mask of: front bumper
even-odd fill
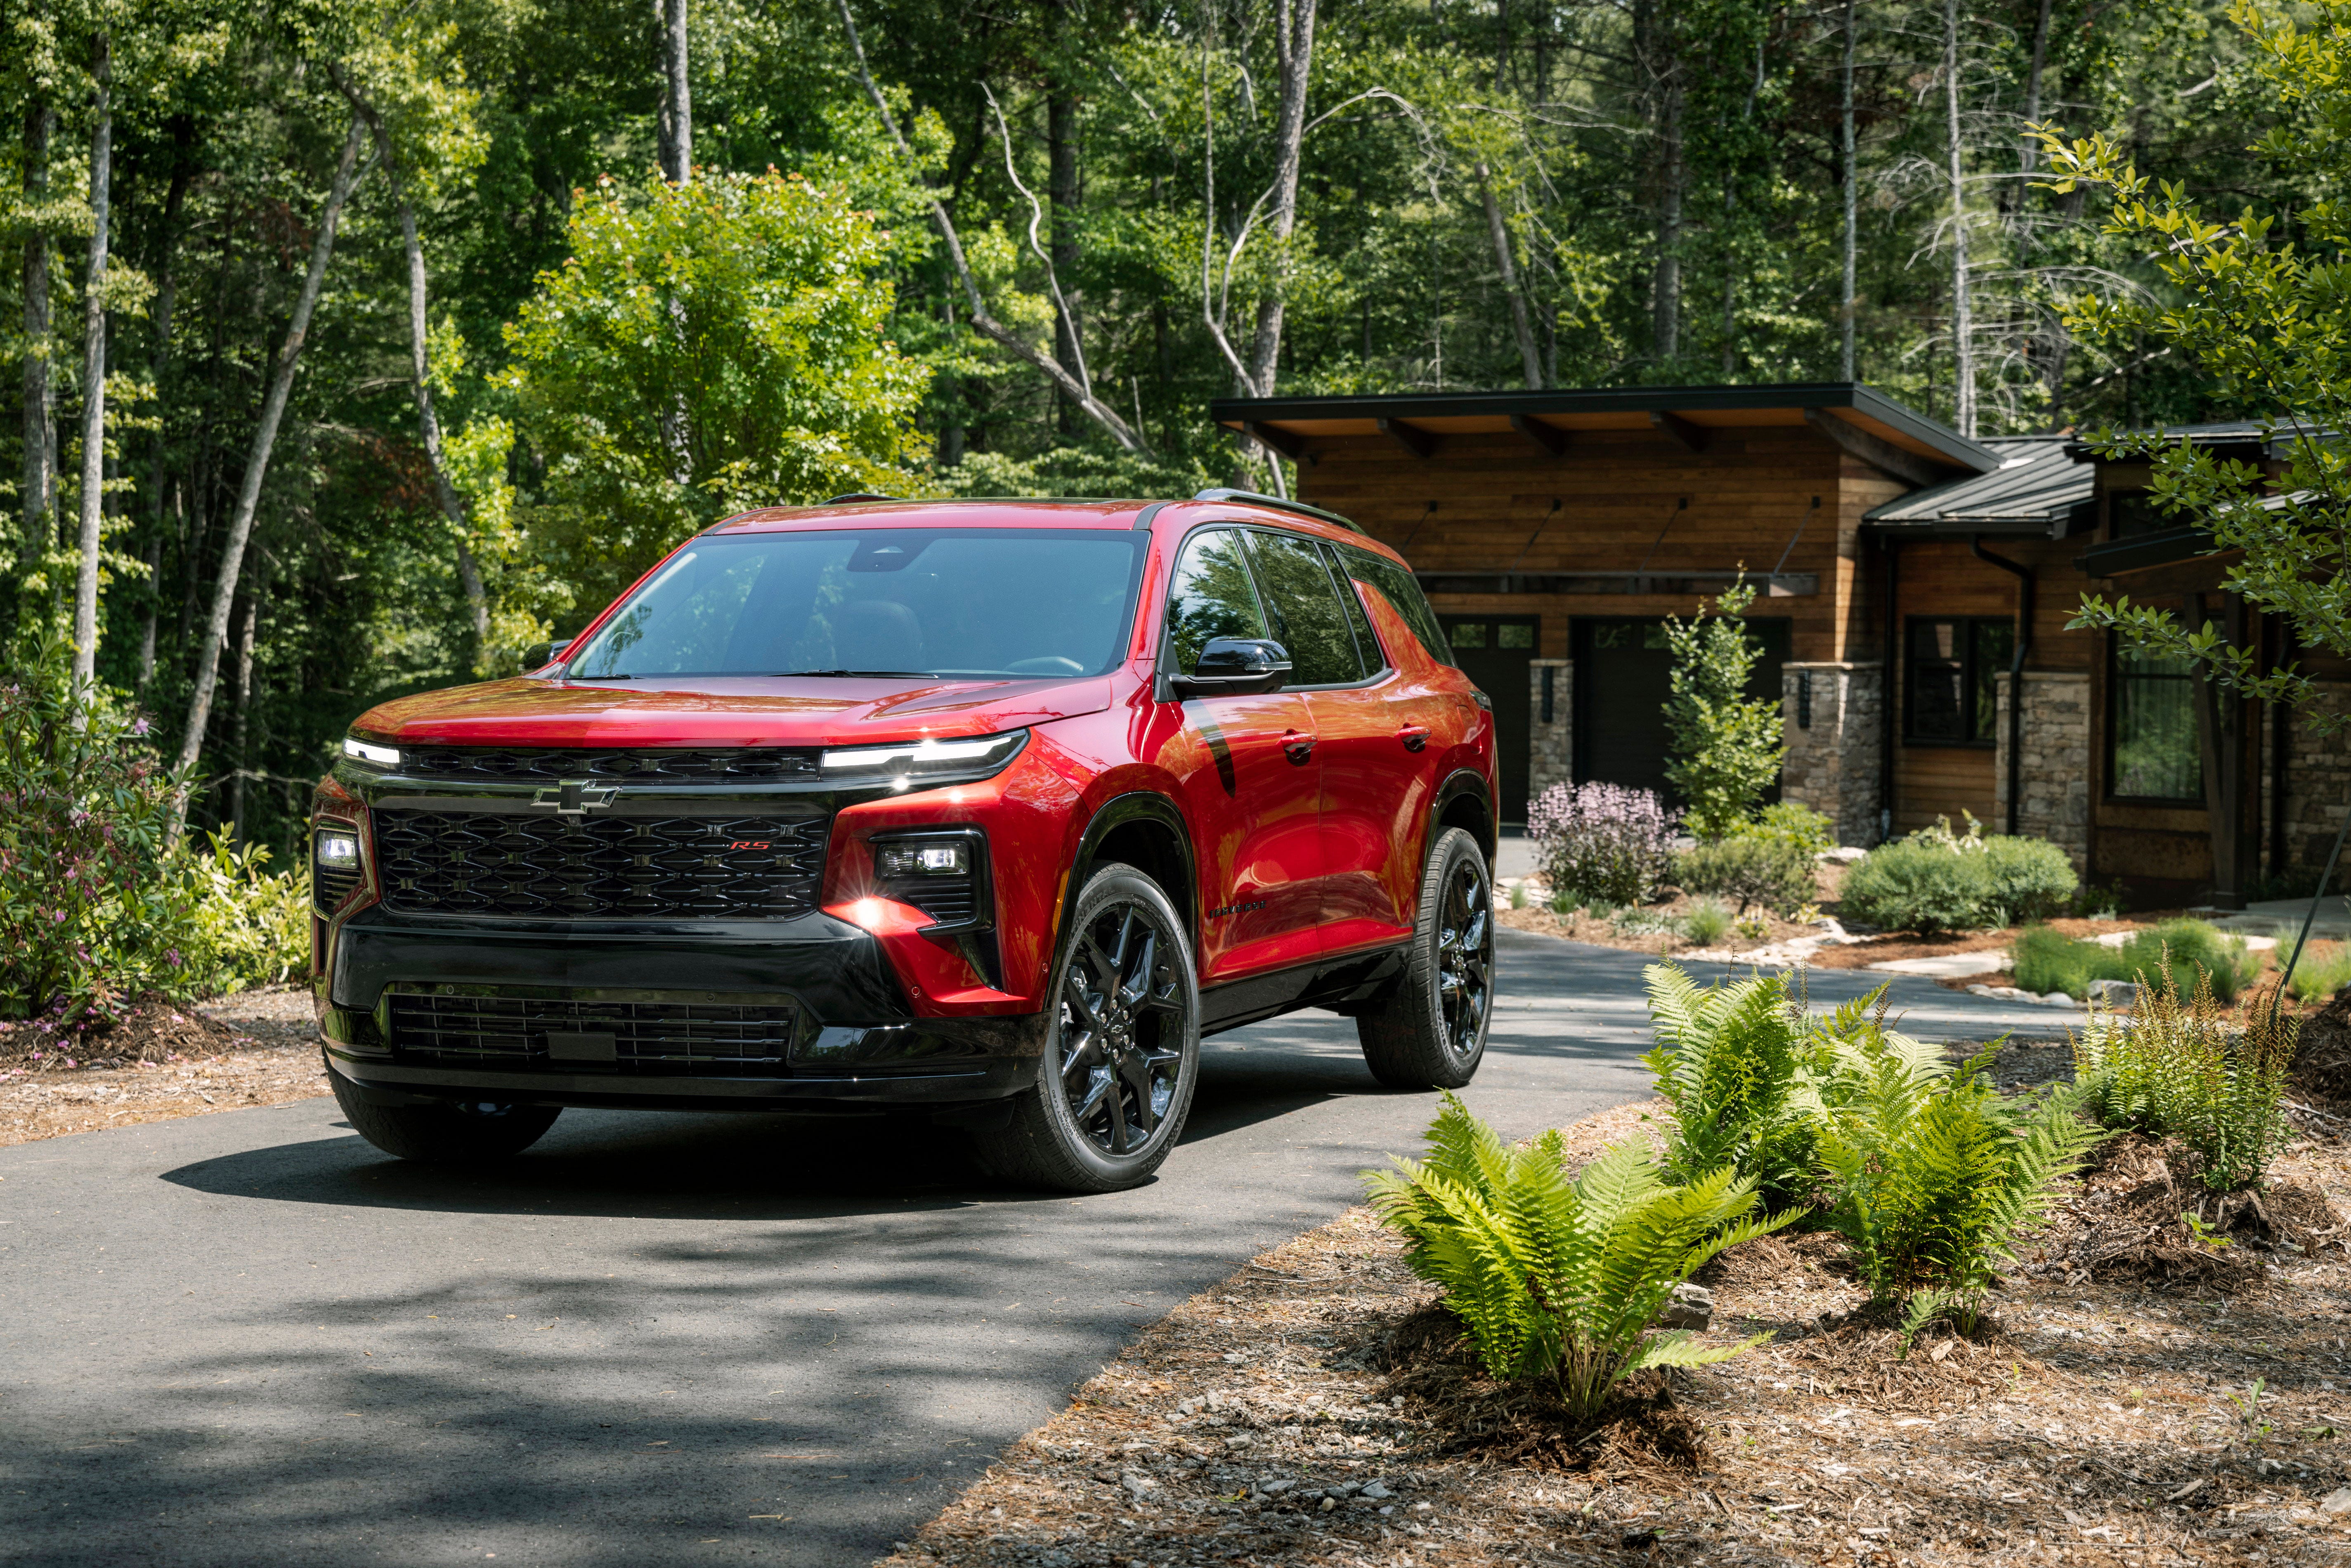
[[[915,1017],[873,935],[820,911],[788,922],[650,926],[427,918],[395,914],[378,905],[361,910],[333,927],[315,992],[328,1068],[370,1094],[402,1101],[420,1096],[595,1106],[741,1109],[901,1103],[937,1105],[1002,1099],[1033,1083],[1044,1016]],[[601,1041],[604,1061],[577,1061],[581,1040]]]

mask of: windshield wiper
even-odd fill
[[[774,678],[807,676],[811,677],[874,677],[930,679],[934,677],[934,673],[925,671],[822,669],[785,672]]]

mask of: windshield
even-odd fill
[[[1129,530],[896,529],[725,535],[694,540],[636,592],[566,667],[573,678],[875,674],[978,678],[1060,678],[1105,674],[1123,657],[1138,567],[1148,536]]]

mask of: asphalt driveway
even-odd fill
[[[330,1099],[124,1128],[0,1151],[0,1562],[51,1563],[868,1563],[934,1511],[1001,1445],[1046,1418],[1142,1324],[1259,1250],[1352,1202],[1360,1169],[1414,1145],[1434,1098],[1378,1090],[1343,1019],[1310,1013],[1212,1040],[1188,1138],[1150,1187],[1083,1200],[1004,1194],[980,1186],[945,1136],[885,1122],[571,1112],[533,1152],[494,1175],[446,1175],[388,1161],[347,1130]],[[1467,1099],[1516,1136],[1646,1093],[1639,956],[1503,932],[1503,998],[1487,1064]],[[1904,978],[1894,993],[1914,1032],[1949,1039],[2056,1031],[2066,1015],[1991,1002]],[[1867,988],[1864,977],[1815,971],[1810,991],[1825,1004]]]

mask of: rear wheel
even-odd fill
[[[1358,1032],[1366,1062],[1381,1083],[1402,1089],[1460,1088],[1470,1082],[1482,1057],[1493,1003],[1494,922],[1488,864],[1474,837],[1461,829],[1447,829],[1437,836],[1425,871],[1419,915],[1403,979],[1386,998],[1358,1014]]]
[[[483,1165],[508,1158],[538,1141],[558,1119],[559,1107],[489,1103],[454,1102],[396,1105],[371,1104],[339,1074],[329,1074],[340,1106],[354,1129],[379,1150],[402,1159],[441,1165]]]
[[[1192,957],[1180,917],[1158,884],[1133,867],[1114,863],[1093,873],[1079,895],[1053,977],[1046,1045],[1035,1085],[1015,1098],[1009,1125],[972,1134],[981,1163],[991,1176],[1019,1184],[1071,1192],[1104,1192],[1139,1185],[1157,1170],[1180,1135],[1197,1078],[1199,1001]]]

